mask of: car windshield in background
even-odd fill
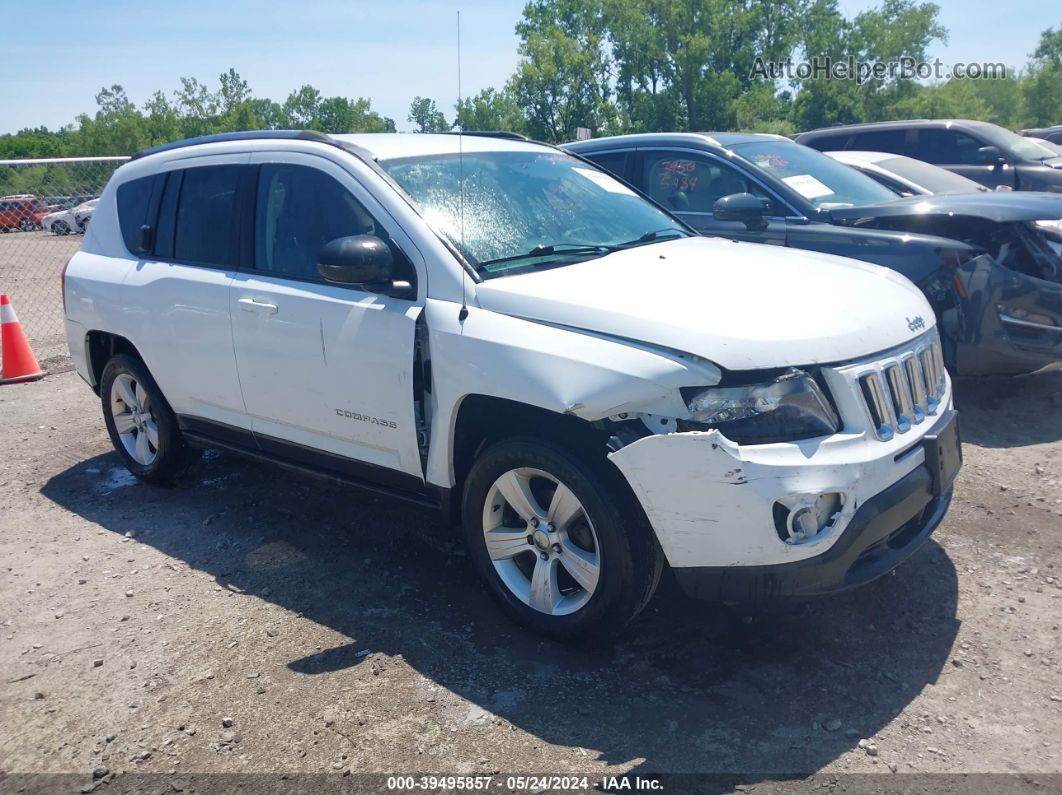
[[[1024,137],[1004,128],[992,131],[1002,145],[1000,147],[1015,157],[1026,160],[1040,160],[1049,159],[1057,156],[1048,148],[1041,145],[1041,143],[1028,137]]]
[[[558,152],[513,151],[420,156],[381,161],[381,165],[424,211],[425,218],[436,230],[450,239],[485,277],[504,275],[537,267],[554,266],[605,254],[617,247],[642,244],[688,234],[680,223],[642,198],[614,178],[577,159]]]
[[[854,169],[835,161],[818,151],[793,142],[772,140],[737,144],[730,147],[739,155],[769,175],[785,184],[816,207],[823,209],[837,207],[860,206],[895,200],[896,194],[884,186]]]
[[[952,194],[976,192],[982,192],[989,190],[979,183],[945,169],[909,157],[897,157],[880,160],[877,165],[889,172],[920,186],[934,194]]]

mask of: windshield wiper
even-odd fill
[[[621,244],[620,247],[627,247],[650,242],[677,237],[684,237],[689,235],[686,231],[678,227],[671,226],[647,232],[638,238]]]
[[[540,244],[535,246],[529,251],[519,254],[483,261],[479,264],[484,266],[526,259],[548,256],[554,254],[604,254],[616,251],[619,247],[613,245],[570,243],[561,242],[553,244]]]

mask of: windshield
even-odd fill
[[[781,181],[816,207],[824,209],[865,205],[895,200],[897,195],[877,182],[854,169],[837,162],[818,151],[790,141],[769,140],[738,144],[731,147],[735,152],[775,179]]]
[[[1027,137],[1024,137],[1004,128],[992,129],[996,144],[1002,149],[1018,159],[1029,160],[1042,160],[1057,156],[1053,152],[1036,141]]]
[[[878,161],[876,165],[887,171],[926,189],[930,194],[950,194],[986,191],[985,187],[975,181],[925,162],[901,156]]]
[[[536,267],[555,266],[608,253],[616,247],[643,244],[668,237],[688,235],[681,223],[639,196],[617,180],[594,167],[568,155],[551,151],[467,152],[462,159],[456,154],[409,157],[382,161],[381,165],[422,208],[427,221],[440,233],[446,236],[485,277],[503,275]],[[460,186],[463,174],[463,202]]]

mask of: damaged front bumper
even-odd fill
[[[927,467],[919,466],[899,481],[866,502],[857,510],[846,528],[828,550],[815,557],[792,563],[758,566],[706,567],[680,567],[673,570],[680,587],[691,597],[728,602],[759,603],[780,597],[812,596],[841,591],[865,584],[889,572],[917,551],[941,522],[951,502],[951,489],[938,496],[932,495],[932,475]]]
[[[609,456],[627,479],[643,507],[680,585],[692,596],[724,601],[753,602],[784,596],[817,594],[846,589],[869,581],[889,571],[916,550],[940,522],[950,502],[951,484],[961,460],[949,392],[938,415],[926,420],[921,435],[903,434],[883,442],[864,431],[838,434],[822,440],[740,447],[716,431],[646,436]],[[792,517],[821,503],[824,495],[831,506],[828,518],[808,533],[795,528]]]

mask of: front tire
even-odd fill
[[[662,555],[646,519],[619,476],[603,459],[599,463],[551,442],[534,438],[510,438],[493,443],[476,458],[466,480],[462,511],[466,538],[474,565],[503,610],[514,620],[538,633],[562,639],[589,639],[621,632],[646,605],[655,590],[662,567]]]
[[[143,481],[158,484],[170,482],[185,471],[189,457],[174,414],[144,364],[136,358],[125,354],[117,354],[107,363],[102,374],[100,391],[105,423],[115,449],[130,472]]]

